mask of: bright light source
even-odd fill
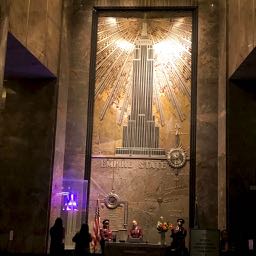
[[[154,45],[153,47],[155,51],[156,56],[161,59],[165,63],[174,58],[176,58],[180,57],[183,53],[185,49],[184,48],[182,45],[173,40],[164,40]]]
[[[70,211],[78,211],[78,204],[77,195],[72,193],[67,193],[69,194],[65,196],[64,201],[64,205],[63,210]]]
[[[112,17],[107,17],[109,18],[106,18],[108,25],[110,25],[112,27],[117,27],[117,23],[116,18]]]
[[[127,51],[131,51],[133,49],[134,45],[131,43],[123,39],[121,39],[116,42],[117,47],[121,48],[123,50]]]

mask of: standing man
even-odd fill
[[[186,247],[185,246],[185,239],[187,234],[187,230],[183,227],[184,222],[185,223],[184,219],[180,218],[178,219],[177,220],[177,226],[171,229],[171,239],[172,237],[171,249],[172,249],[177,253],[174,255],[181,256],[186,256],[188,255],[188,251]]]
[[[143,235],[141,227],[139,227],[136,220],[133,220],[132,223],[132,228],[130,230],[130,236],[131,238],[135,238],[142,239],[143,237]]]

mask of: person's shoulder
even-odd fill
[[[54,233],[55,229],[53,225],[50,229],[50,233]]]
[[[72,241],[75,242],[76,242],[78,238],[79,234],[79,232],[78,232],[73,236]]]

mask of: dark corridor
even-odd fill
[[[237,81],[231,81],[229,85],[227,97],[228,101],[227,108],[227,171],[228,187],[227,191],[228,215],[228,227],[230,234],[231,243],[238,255],[249,255],[249,240],[254,239],[254,249],[255,251],[256,225],[256,209],[255,205],[256,199],[256,166],[255,162],[256,156],[256,152],[255,148],[256,144],[256,80],[241,80]]]

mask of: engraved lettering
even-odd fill
[[[140,161],[138,167],[140,169],[144,169],[145,167],[144,162],[142,161]]]
[[[107,166],[107,160],[105,159],[104,158],[101,162],[101,166],[102,168],[106,168]]]
[[[119,169],[124,168],[128,169],[126,168],[132,169],[130,168],[147,169],[157,169],[155,170],[163,169],[167,169],[168,167],[168,166],[167,162],[163,161],[155,161],[145,160],[135,161],[120,159],[102,159],[101,162],[101,168],[115,168]]]

